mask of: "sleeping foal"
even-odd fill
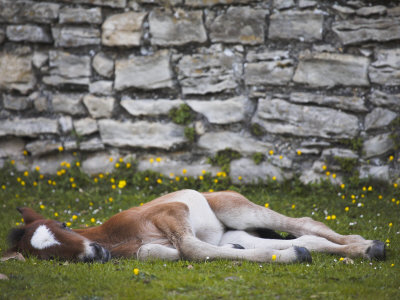
[[[307,217],[293,218],[282,215],[272,210],[252,203],[241,194],[230,191],[207,193],[200,193],[193,190],[182,190],[162,196],[139,207],[134,207],[116,214],[100,226],[82,229],[70,229],[60,222],[46,219],[29,208],[18,208],[25,221],[25,226],[11,230],[9,238],[11,245],[10,251],[19,251],[37,256],[42,259],[58,258],[77,261],[95,261],[106,262],[112,257],[133,257],[140,260],[153,259],[175,260],[182,259],[199,261],[209,259],[239,259],[252,261],[289,263],[296,262],[311,262],[310,251],[324,252],[344,256],[383,260],[385,256],[384,243],[376,240],[366,240],[358,235],[340,235],[322,223]],[[290,239],[267,239],[259,234],[275,230],[287,232],[296,238]]]

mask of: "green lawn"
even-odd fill
[[[77,166],[64,166],[64,171],[57,176],[40,178],[40,170],[29,174],[17,173],[11,165],[0,171],[0,247],[2,252],[7,248],[6,237],[9,230],[22,222],[15,208],[19,206],[29,206],[41,212],[44,216],[66,222],[73,228],[92,225],[103,221],[120,210],[149,201],[163,193],[189,187],[204,191],[230,188],[241,192],[251,200],[261,205],[268,203],[269,207],[290,216],[310,216],[327,224],[340,233],[349,234],[359,234],[369,239],[378,239],[387,243],[387,261],[381,262],[355,259],[353,264],[345,264],[336,256],[313,253],[313,263],[284,265],[221,260],[196,263],[187,261],[171,262],[158,261],[140,262],[133,259],[114,259],[104,264],[69,263],[60,261],[40,261],[33,257],[26,257],[26,262],[11,260],[0,262],[0,273],[7,275],[10,280],[0,280],[0,299],[52,299],[56,298],[75,299],[227,299],[237,298],[250,299],[399,299],[400,289],[400,187],[378,183],[365,183],[355,187],[336,187],[325,184],[318,186],[302,186],[296,180],[279,185],[274,182],[265,185],[233,187],[223,173],[214,178],[207,174],[200,178],[185,178],[183,174],[177,179],[175,175],[168,178],[150,172],[136,173],[122,162],[118,173],[90,178],[82,174]],[[135,275],[133,269],[139,269],[139,274]]]

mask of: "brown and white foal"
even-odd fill
[[[107,261],[112,257],[133,257],[141,260],[152,259],[179,260],[236,259],[263,262],[311,262],[310,251],[324,252],[353,257],[362,257],[370,259],[385,259],[384,242],[367,240],[358,235],[340,235],[325,225],[310,218],[293,218],[282,215],[267,208],[254,204],[238,193],[230,191],[207,193],[201,193],[191,190],[182,190],[158,198],[140,207],[134,207],[116,214],[100,226],[83,229],[69,229],[62,223],[44,218],[29,208],[19,208],[26,225],[12,230],[10,234],[11,251],[20,251],[34,255],[45,260],[54,257],[68,260],[85,261]],[[274,230],[289,232],[295,239],[265,239],[259,233]]]

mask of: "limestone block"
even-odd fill
[[[111,95],[113,90],[113,81],[99,80],[101,81],[97,81],[90,83],[89,87],[89,91],[91,94],[104,95]]]
[[[157,100],[145,99],[141,99],[135,100],[128,97],[123,97],[123,98],[120,104],[127,112],[133,116],[148,116],[167,115],[171,109],[176,108],[185,103],[181,100],[175,100],[161,99]]]
[[[135,147],[147,149],[150,148],[155,148],[168,150],[179,146],[185,143],[184,128],[172,123],[164,123],[166,124],[143,121],[133,122],[122,122],[111,120],[99,120],[98,123],[100,133],[103,143],[117,147]]]
[[[295,4],[294,0],[273,0],[273,8],[278,9],[278,10],[287,9],[295,6]]]
[[[15,42],[26,42],[47,43],[52,43],[52,38],[48,30],[42,26],[32,25],[9,25],[6,29],[6,34],[8,39]]]
[[[362,153],[363,153],[363,157],[367,159],[370,158],[384,155],[388,153],[394,149],[395,145],[390,133],[384,133],[386,134],[381,134],[374,137],[370,137],[369,139],[364,141]]]
[[[60,47],[77,47],[89,45],[96,45],[100,44],[100,33],[99,29],[88,27],[76,27],[65,26],[61,27],[52,27],[52,33],[55,40],[55,46]]]
[[[16,90],[24,94],[25,94],[32,90],[36,82],[35,76],[34,76],[31,62],[32,58],[32,54],[26,54],[20,55],[16,53],[0,52],[0,90]]]
[[[381,49],[377,51],[376,56],[376,61],[370,64],[369,70],[369,74],[371,82],[383,85],[392,86],[396,86],[400,85],[400,48],[395,49]],[[399,26],[399,32],[400,30],[400,24]]]
[[[45,134],[58,134],[58,124],[57,120],[54,120],[40,117],[38,118],[33,118],[21,119],[17,118],[12,120],[8,119],[4,120],[0,120],[0,136],[8,136],[6,135],[16,136],[37,137],[38,135]]]
[[[39,69],[45,65],[48,62],[49,58],[48,54],[47,52],[35,51],[32,58],[32,62],[33,66]]]
[[[357,18],[357,19],[335,22],[332,25],[332,29],[338,36],[343,45],[357,44],[371,41],[378,42],[385,42],[400,39],[400,19],[396,18],[381,18],[377,19],[371,18]]]
[[[370,113],[366,115],[364,125],[366,130],[376,129],[384,127],[389,125],[392,121],[398,117],[398,114],[387,109],[381,108],[375,108]]]
[[[210,32],[210,38],[212,42],[237,43],[254,45],[263,43],[264,39],[265,17],[268,11],[260,9],[253,9],[249,7],[229,7],[226,13],[216,16],[214,19],[208,18],[207,22]]]
[[[71,3],[86,4],[94,5],[105,6],[116,8],[122,8],[126,7],[127,1],[128,0],[63,0],[63,2]]]
[[[192,42],[204,43],[207,39],[207,35],[203,23],[203,15],[202,11],[185,11],[181,9],[177,9],[174,13],[161,10],[162,9],[154,9],[149,16],[149,22],[151,38],[151,44],[166,46],[175,45],[183,45]]]
[[[296,105],[280,99],[259,99],[258,107],[252,122],[260,125],[268,132],[276,134],[288,134],[296,136],[309,137],[318,137],[334,139],[345,138],[352,138],[358,135],[359,129],[358,119],[356,116],[342,112],[338,110],[313,106],[308,106]]]
[[[353,159],[357,159],[359,158],[357,154],[353,151],[349,149],[337,148],[327,148],[329,149],[325,149],[322,151],[321,158],[325,160],[330,159],[338,158]]]
[[[306,8],[315,7],[318,3],[317,1],[311,0],[299,0],[299,7],[302,8]]]
[[[340,85],[347,86],[368,86],[369,84],[367,73],[369,63],[369,59],[365,57],[356,56],[345,54],[323,53],[314,53],[312,54],[305,54],[300,56],[300,60],[294,75],[293,80],[294,82],[306,84],[313,87],[331,87]]]
[[[195,7],[209,7],[217,5],[222,5],[241,4],[248,4],[249,0],[185,0],[185,5]]]
[[[356,14],[363,17],[367,17],[371,15],[383,15],[387,12],[387,8],[385,6],[381,5],[377,5],[375,6],[368,6],[362,7],[356,10]]]
[[[214,51],[210,47],[210,53],[202,53],[190,55],[184,55],[177,65],[178,79],[182,88],[182,93],[186,95],[191,94],[195,94],[204,95],[210,93],[215,93],[232,90],[238,87],[241,80],[243,59],[241,54],[235,53],[228,49],[224,51]]]
[[[98,24],[102,24],[102,18],[101,9],[98,7],[88,8],[76,7],[63,7],[59,13],[59,24],[72,23],[81,23]]]
[[[361,97],[355,96],[351,97],[347,96],[330,96],[321,94],[311,93],[296,92],[290,94],[290,101],[296,103],[303,104],[307,104],[314,103],[323,106],[328,106],[340,109],[352,111],[357,112],[367,112],[368,108],[365,105],[365,100]]]
[[[61,116],[58,121],[59,123],[60,129],[62,133],[69,133],[71,132],[73,128],[72,119],[70,116]]]
[[[79,147],[81,151],[96,151],[103,150],[105,149],[104,145],[101,140],[97,137],[96,137],[89,140],[80,142]]]
[[[247,98],[243,96],[239,96],[225,100],[214,100],[210,101],[192,100],[187,100],[186,102],[190,107],[190,108],[196,112],[204,115],[210,123],[217,124],[228,124],[237,122],[241,122],[245,120],[247,113],[250,107],[250,104]]]
[[[107,18],[102,26],[102,44],[106,46],[136,46],[140,45],[141,33],[141,29],[143,21],[147,14],[148,13],[126,12],[125,13],[113,15]]]
[[[4,108],[7,109],[17,111],[25,110],[31,106],[31,102],[28,97],[20,97],[9,95],[4,95],[3,102]]]
[[[389,166],[373,166],[365,165],[360,167],[360,173],[359,177],[362,178],[369,178],[386,181],[389,181],[390,178],[389,173]]]
[[[263,162],[258,165],[256,165],[252,159],[246,158],[242,158],[237,160],[232,161],[230,165],[230,175],[232,179],[233,183],[240,184],[238,183],[251,184],[256,184],[259,182],[264,183],[271,179],[275,177],[278,182],[283,181],[285,177],[282,171],[278,168],[267,162]],[[241,180],[238,180],[240,176]]]
[[[105,77],[109,78],[113,75],[114,69],[114,61],[108,57],[103,53],[99,52],[101,53],[96,54],[94,58],[93,59],[93,67],[97,73]]]
[[[111,117],[114,108],[115,100],[113,97],[97,97],[93,95],[86,95],[83,100],[83,101],[89,112],[92,118],[101,118],[103,117],[107,118]]]
[[[82,85],[87,86],[89,83],[89,77],[91,76],[90,57],[88,56],[81,56],[72,54],[67,52],[55,50],[51,50],[49,53],[49,76],[43,76],[43,82],[49,85],[57,86],[67,84]]]
[[[52,104],[54,112],[59,113],[64,113],[72,115],[82,115],[86,114],[86,111],[82,103],[82,99],[83,95],[81,94],[55,94],[52,98]]]
[[[24,139],[11,137],[12,138],[2,139],[0,141],[0,158],[12,158],[22,156],[23,152],[25,148],[25,144]]]
[[[75,130],[78,136],[83,136],[92,134],[98,131],[97,123],[96,120],[89,118],[84,118],[82,119],[74,120],[74,122],[73,122]]]
[[[51,23],[55,21],[58,17],[59,9],[60,5],[55,3],[44,2],[12,1],[0,1],[0,22],[9,23],[24,23],[28,22],[45,23]]]
[[[221,132],[210,132],[206,133],[199,138],[198,145],[201,149],[211,153],[216,153],[219,151],[224,150],[228,148],[239,152],[243,154],[252,154],[258,152],[266,152],[267,150],[273,148],[271,144],[263,142],[256,140],[249,136],[227,131],[223,131]]]
[[[304,184],[313,184],[322,182],[328,180],[331,184],[336,185],[340,184],[344,181],[342,177],[337,175],[336,178],[330,177],[332,176],[327,177],[325,174],[321,174],[317,173],[312,170],[308,169],[304,170],[303,170],[299,178],[300,181]]]
[[[320,40],[322,39],[323,25],[324,16],[321,14],[310,11],[287,11],[289,12],[284,12],[273,14],[270,17],[269,33],[268,34],[269,39],[294,39],[307,42]]]
[[[61,142],[57,142],[50,140],[39,140],[27,144],[26,146],[26,150],[33,156],[39,156],[53,152],[58,152],[58,148],[62,146]]]
[[[369,99],[374,105],[379,106],[388,107],[392,109],[399,110],[400,110],[400,94],[389,94],[378,90],[374,90],[370,95]]]
[[[163,88],[169,88],[173,87],[173,75],[170,66],[170,53],[166,50],[162,50],[150,56],[138,56],[128,59],[120,59],[116,61],[115,68],[115,81],[114,86],[116,90],[123,90],[127,88],[133,87],[148,90]]]
[[[294,71],[294,63],[292,59],[289,59],[289,55],[287,51],[266,51],[262,53],[257,53],[253,51],[249,51],[247,58],[248,63],[245,64],[244,80],[247,85],[285,85],[291,81]]]
[[[40,172],[41,174],[50,175],[54,175],[58,172],[57,171],[61,169],[61,163],[68,163],[72,164],[75,158],[73,155],[66,153],[60,153],[56,154],[52,154],[35,158],[32,163],[31,168],[33,172],[38,165],[40,168]]]
[[[100,152],[89,156],[82,163],[82,171],[88,174],[92,175],[109,172],[110,173],[114,170],[114,166],[115,162],[114,161],[119,157],[115,154],[111,154],[104,152]],[[113,158],[112,162],[109,158]]]

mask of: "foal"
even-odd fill
[[[133,257],[140,260],[153,259],[175,260],[240,259],[252,261],[289,263],[294,262],[311,262],[310,251],[325,252],[344,256],[383,260],[385,256],[384,242],[367,240],[358,235],[340,235],[322,223],[307,217],[301,218],[293,218],[282,215],[269,209],[252,203],[241,194],[230,191],[207,193],[200,193],[193,190],[180,190],[160,197],[139,207],[134,207],[116,214],[100,226],[83,229],[70,229],[60,222],[46,219],[29,208],[18,208],[25,221],[25,226],[11,230],[9,238],[11,245],[10,251],[20,251],[35,255],[42,259],[58,258],[79,261],[97,261],[106,262],[112,257]],[[256,232],[263,232],[277,230],[287,232],[297,238],[288,240],[263,238]]]

